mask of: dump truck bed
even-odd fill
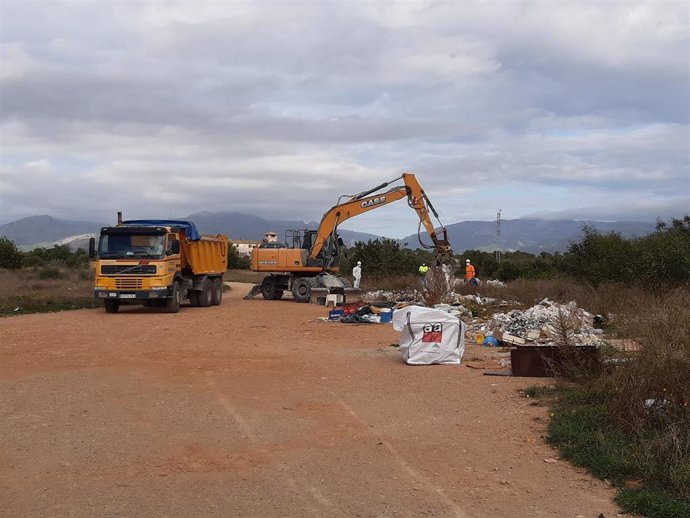
[[[226,235],[204,235],[198,240],[193,241],[186,239],[182,239],[181,243],[182,259],[182,267],[191,269],[192,273],[196,275],[215,274],[222,274],[227,270],[228,254],[228,240]]]

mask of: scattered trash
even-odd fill
[[[484,345],[495,347],[499,347],[500,343],[495,337],[491,336],[486,336],[482,342],[483,346]]]
[[[558,459],[551,458],[547,458],[543,460],[545,461],[543,462],[551,464],[559,462],[556,460]]]
[[[644,407],[647,409],[661,409],[666,407],[669,405],[669,401],[665,399],[660,400],[652,399],[646,399],[644,402]]]

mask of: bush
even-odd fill
[[[230,244],[229,248],[228,263],[228,269],[250,269],[250,257],[240,256],[238,249],[236,245]]]
[[[48,280],[50,279],[55,280],[64,278],[64,274],[57,268],[53,267],[46,267],[39,270],[38,274],[38,278],[44,280]]]
[[[17,248],[14,242],[5,237],[0,237],[0,268],[13,269],[21,268],[23,261],[23,255]]]
[[[367,242],[356,242],[354,247],[347,250],[347,256],[341,262],[341,271],[346,274],[350,274],[357,261],[362,261],[363,276],[374,276],[413,275],[417,273],[422,261],[423,251],[417,252],[401,247],[396,240],[383,238]]]

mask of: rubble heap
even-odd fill
[[[601,345],[602,341],[599,335],[602,331],[594,328],[594,316],[578,307],[574,301],[563,305],[545,298],[538,304],[524,311],[514,310],[507,313],[500,313],[494,314],[488,324],[488,328],[494,333],[506,333],[527,340],[536,341],[550,345],[556,345],[556,341],[566,332],[570,343],[576,345]],[[567,329],[563,329],[565,322]]]
[[[414,289],[404,289],[402,290],[377,290],[363,293],[361,296],[362,300],[369,302],[378,301],[405,302],[412,302],[417,303],[422,301],[421,293]]]

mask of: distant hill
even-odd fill
[[[533,253],[565,251],[571,241],[576,240],[582,233],[582,225],[587,224],[604,233],[615,231],[620,233],[625,237],[641,237],[647,235],[655,230],[655,223],[639,222],[589,222],[570,220],[515,219],[501,221],[501,231],[500,250],[521,251]],[[496,251],[496,223],[492,221],[466,221],[447,226],[449,239],[454,250],[458,252],[471,250]],[[402,239],[410,249],[419,247],[417,234]],[[430,241],[428,236],[422,234],[422,239],[426,244]]]
[[[518,250],[533,253],[565,251],[570,241],[578,239],[584,222],[572,220],[515,219],[502,221],[500,249],[505,250]],[[33,216],[0,226],[0,236],[7,236],[23,249],[64,243],[81,247],[87,246],[88,238],[83,234],[96,234],[105,223],[61,220],[47,216]],[[210,234],[223,233],[229,235],[231,239],[260,240],[268,230],[277,232],[281,241],[287,229],[315,229],[319,223],[296,220],[270,220],[251,215],[229,212],[198,212],[182,218],[194,221],[201,232]],[[490,251],[496,250],[495,235],[495,221],[467,221],[448,226],[449,238],[456,253],[471,249]],[[654,231],[656,223],[638,222],[586,222],[602,232],[616,231],[627,237],[641,237]],[[343,230],[339,233],[348,246],[357,241],[366,241],[380,237],[372,234]],[[409,248],[419,248],[418,235],[412,235],[401,240]],[[422,234],[422,240],[428,244],[429,237]]]
[[[83,234],[97,234],[106,223],[62,220],[44,215],[25,218],[0,226],[0,235],[9,238],[23,250],[28,250],[39,246],[50,247],[56,244],[68,244],[72,247],[88,247],[88,236],[85,240]],[[175,218],[190,220],[196,224],[201,233],[214,234],[222,233],[229,235],[230,239],[261,240],[267,231],[276,231],[281,240],[287,229],[316,229],[318,222],[306,222],[298,220],[267,220],[256,216],[227,212],[220,213],[206,212],[198,212],[185,217]],[[339,233],[348,246],[357,241],[366,241],[380,237],[372,234],[356,232],[342,229]]]
[[[47,215],[39,215],[25,218],[12,222],[0,226],[0,236],[4,236],[11,240],[18,245],[32,245],[40,243],[51,243],[67,237],[83,234],[98,232],[101,227],[106,224],[95,222],[74,221],[57,219]]]

